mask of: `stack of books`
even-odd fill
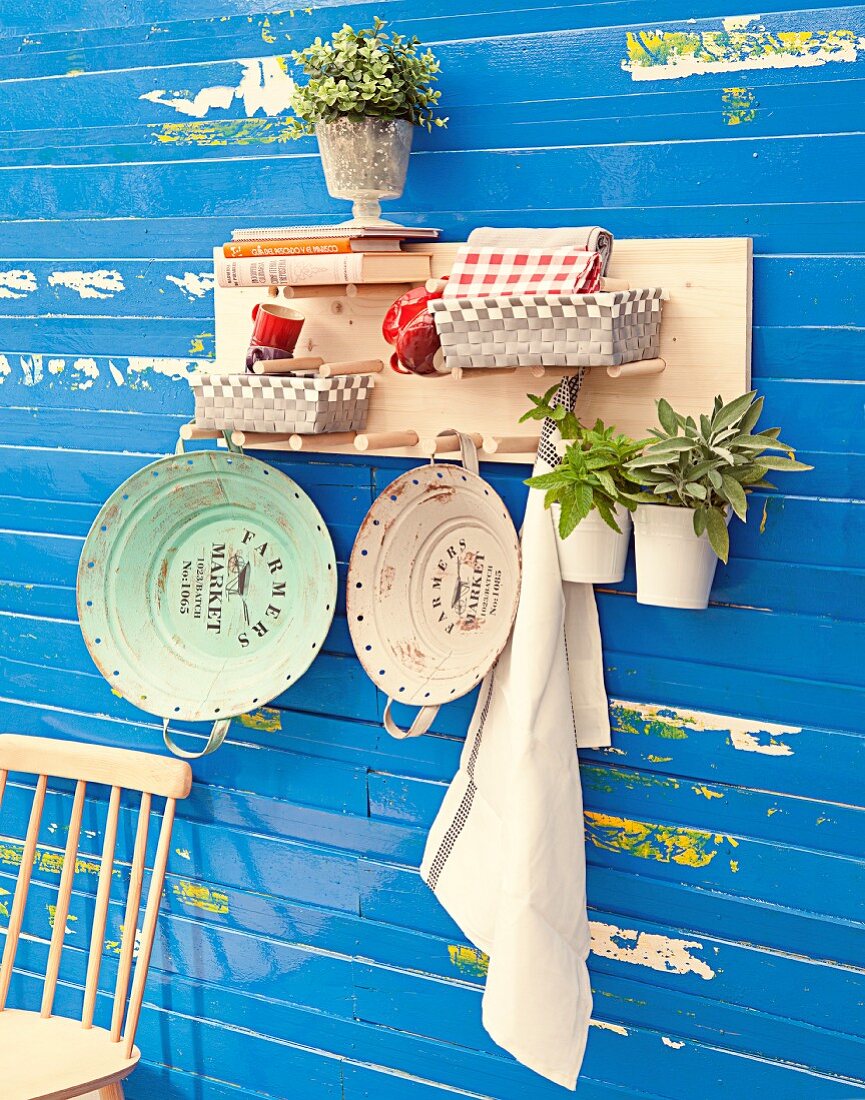
[[[423,251],[404,251],[403,245],[406,240],[433,241],[439,236],[441,230],[423,228],[415,229],[399,226],[353,227],[355,226],[304,226],[235,230],[231,240],[222,246],[222,255],[216,254],[215,271],[217,281],[221,287],[298,286],[320,284],[377,283],[425,281],[430,275],[430,256]]]

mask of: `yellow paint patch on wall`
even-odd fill
[[[290,119],[251,118],[251,119],[174,122],[149,126],[152,140],[159,144],[202,147],[245,146],[264,144],[285,143],[292,140]]]
[[[203,884],[186,880],[180,880],[172,884],[172,893],[185,904],[197,909],[217,914],[227,914],[229,910],[229,902],[228,895],[223,892],[211,888]]]
[[[733,126],[753,121],[756,117],[756,111],[759,104],[754,93],[744,87],[733,87],[722,90],[722,116],[727,125]]]
[[[600,957],[648,968],[660,972],[684,975],[693,973],[708,981],[715,977],[715,973],[705,961],[694,954],[694,950],[703,951],[703,943],[651,933],[619,928],[614,925],[596,921],[590,922],[592,952]]]
[[[748,70],[812,67],[837,62],[854,63],[865,48],[865,41],[850,29],[825,29],[802,31],[769,31],[760,24],[752,28],[736,30],[680,31],[647,30],[626,32],[626,56],[621,66],[635,80],[677,79],[705,73],[724,73]]]
[[[680,785],[678,780],[669,776],[660,776],[649,773],[636,771],[628,771],[618,768],[587,765],[583,765],[581,772],[584,788],[612,794],[618,789],[635,790],[640,789],[652,791],[659,789],[670,790],[678,790]]]
[[[40,872],[60,876],[65,858],[61,852],[55,852],[42,849],[38,849],[34,858],[34,869]],[[5,842],[0,845],[0,864],[12,867],[20,866],[24,845],[15,843]],[[101,865],[95,861],[78,857],[74,868],[76,874],[86,874],[98,876]],[[119,876],[121,871],[115,868],[113,874]]]
[[[716,798],[720,799],[724,797],[723,793],[712,789],[704,785],[694,785],[692,789],[695,793],[709,800]]]
[[[247,728],[265,732],[281,732],[281,713],[277,708],[263,707],[239,716],[240,723]]]
[[[716,857],[718,839],[715,835],[698,829],[664,825],[616,817],[587,810],[585,816],[587,836],[594,846],[607,851],[624,853],[638,858],[696,868],[707,866]]]
[[[46,908],[48,915],[48,920],[50,928],[54,928],[56,913],[56,904],[47,904]],[[79,918],[75,915],[69,914],[67,917],[67,924],[66,933],[70,931],[68,924],[69,923],[78,921]]]
[[[451,962],[457,970],[475,977],[486,977],[489,966],[489,958],[486,954],[475,948],[462,945],[448,945],[448,952]]]
[[[195,336],[190,342],[189,355],[204,355],[211,358],[215,353],[214,346],[214,333],[210,332],[203,332]]]

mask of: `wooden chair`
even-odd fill
[[[85,1096],[93,1100],[123,1100],[122,1080],[130,1074],[141,1056],[134,1044],[156,927],[177,800],[187,797],[191,784],[190,765],[177,759],[118,749],[36,737],[0,734],[0,804],[10,770],[38,775],[0,966],[0,1092],[4,1100],[58,1100]],[[38,841],[42,813],[49,776],[76,781],[39,1012],[8,1009],[6,1005]],[[75,870],[87,783],[111,786],[88,957],[81,1021],[52,1015]],[[110,1031],[92,1026],[112,882],[122,788],[141,793],[114,996]],[[166,797],[133,976],[132,966],[144,874],[151,801],[153,795]]]

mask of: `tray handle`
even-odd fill
[[[404,730],[396,724],[391,713],[391,709],[394,699],[388,698],[383,715],[383,725],[387,732],[396,739],[406,739],[420,736],[428,732],[439,710],[439,706],[429,706],[421,707],[408,729]]]
[[[436,438],[444,436],[456,436],[459,442],[460,460],[464,468],[475,474],[479,474],[478,448],[471,436],[453,429],[447,429],[437,433]],[[430,457],[431,464],[435,464],[436,456],[434,452]]]
[[[169,732],[169,718],[163,718],[163,736],[165,744],[174,755],[186,759],[196,759],[208,755],[220,747],[226,736],[230,727],[231,719],[222,719],[214,722],[204,748],[197,752],[190,752],[180,747]]]
[[[243,454],[243,447],[233,442],[231,430],[221,430],[217,433],[214,433],[214,438],[221,436],[224,440],[229,451],[233,453]],[[178,455],[185,453],[185,440],[182,434],[178,434],[177,440],[174,453]]]

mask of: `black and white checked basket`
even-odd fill
[[[551,295],[540,297],[480,298],[444,298],[432,300],[429,304],[441,342],[446,368],[545,366],[614,366],[659,356],[662,288],[648,288],[580,295]]]
[[[195,425],[202,428],[259,432],[286,432],[304,434],[363,430],[366,425],[370,394],[374,384],[373,378],[363,375],[322,378],[317,375],[261,376],[240,373],[228,375],[194,374],[189,380],[195,396]]]

